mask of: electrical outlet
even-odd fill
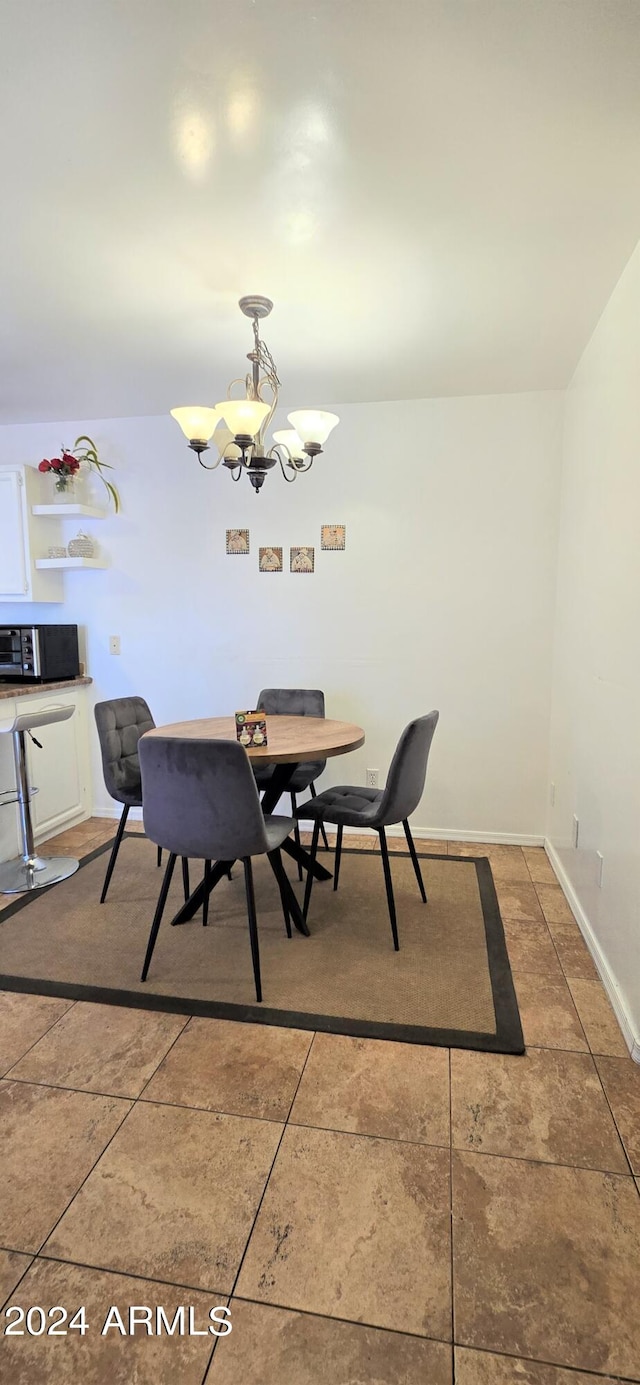
[[[119,635],[113,635],[109,637],[109,651],[111,655],[120,655],[121,651],[121,641]]]
[[[379,785],[379,770],[376,768],[368,768],[366,771],[366,786],[377,789]]]
[[[554,782],[550,782],[550,791],[549,793],[550,803],[551,807],[555,806],[556,787]]]
[[[602,854],[598,851],[596,851],[596,882],[598,887],[602,889],[603,879],[603,868],[604,862]]]
[[[577,849],[579,838],[579,821],[576,815],[573,815],[572,830],[572,846]]]

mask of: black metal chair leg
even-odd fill
[[[205,894],[203,904],[203,926],[207,926],[208,921],[209,903],[210,896],[208,887],[211,868],[211,861],[206,859],[205,864],[204,872]]]
[[[161,888],[152,924],[141,978],[142,983],[146,980],[156,941],[170,886],[177,855],[170,853]]]
[[[109,860],[102,891],[100,899],[101,904],[105,902],[108,889],[113,872],[129,812],[130,805],[124,805],[113,846]]]
[[[157,848],[157,868],[161,867],[162,863],[162,849],[159,845]]]
[[[310,852],[311,860],[311,868],[307,871],[307,875],[303,907],[303,916],[306,921],[309,909],[314,876],[313,867],[315,864],[317,854],[320,824],[318,819],[314,823]]]
[[[422,900],[425,904],[428,902],[422,876],[418,857],[415,848],[408,820],[403,820],[403,826],[413,865]]]
[[[330,850],[328,839],[324,823],[320,820],[320,832],[322,837],[324,848],[327,852]],[[311,797],[315,798],[317,796],[314,782],[310,786]]]
[[[259,948],[252,866],[250,857],[244,857],[243,861],[245,877],[245,883],[249,929],[253,966],[256,995],[257,1002],[262,1002]]]
[[[395,906],[390,865],[385,830],[383,826],[379,830],[380,842],[389,913],[395,951],[399,950],[399,946]]]
[[[296,815],[297,805],[297,799],[295,791],[291,791],[290,796],[291,800],[292,814],[295,820],[294,827],[294,838],[297,848],[300,849],[301,843],[299,825]],[[299,860],[297,864],[299,881],[302,881],[303,877],[302,865]]]
[[[333,883],[333,888],[335,892],[338,887],[338,883],[341,860],[343,829],[343,825],[337,826],[337,833],[335,853],[335,859]]]
[[[279,889],[287,936],[291,940],[292,934],[289,905],[285,884],[283,880],[284,869],[280,849],[276,851],[268,853],[268,859],[277,882]]]
[[[184,895],[185,903],[189,898],[190,893],[189,870],[188,858],[184,857],[182,859],[182,871]]]

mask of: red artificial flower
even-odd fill
[[[43,459],[39,465],[38,469],[41,473],[48,472],[51,468],[50,463],[47,459]]]
[[[49,464],[49,468],[56,471],[60,471],[63,465],[62,459],[58,458],[53,458]]]

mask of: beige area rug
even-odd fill
[[[380,856],[369,852],[344,850],[338,892],[330,882],[315,883],[308,922],[311,935],[287,938],[276,884],[265,858],[254,861],[264,1003],[255,1003],[242,867],[236,865],[232,882],[223,879],[211,896],[208,927],[203,928],[201,912],[186,924],[171,927],[171,919],[182,903],[179,862],[146,983],[139,980],[163,872],[156,868],[156,847],[136,833],[123,840],[106,904],[98,904],[109,844],[86,857],[76,875],[30,898],[22,897],[0,915],[0,987],[7,989],[349,1034],[514,1053],[523,1051],[522,1032],[489,860],[421,855],[428,905],[422,904],[409,856],[391,854],[401,951],[393,951]],[[192,889],[201,874],[199,862],[191,862]]]

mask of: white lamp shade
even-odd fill
[[[292,412],[288,416],[288,420],[296,431],[305,445],[311,443],[322,446],[339,420],[338,416],[332,413],[318,410],[305,409]]]
[[[220,455],[225,454],[225,460],[238,460],[242,458],[242,450],[233,442],[234,436],[221,419],[215,431],[214,440]]]
[[[276,430],[273,435],[274,441],[286,447],[291,457],[300,460],[304,460],[304,453],[303,444],[299,435],[295,429]]]
[[[270,411],[270,405],[259,401],[245,399],[243,400],[226,400],[216,405],[216,409],[230,430],[233,436],[244,435],[255,437]]]
[[[187,439],[208,442],[220,420],[219,415],[216,408],[196,406],[183,406],[171,410],[171,415],[179,425]]]

